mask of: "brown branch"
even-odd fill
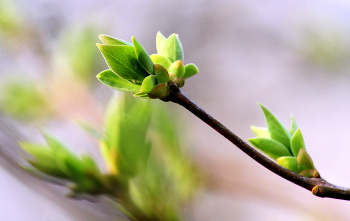
[[[163,99],[165,101],[170,101],[178,104],[182,106],[191,112],[223,136],[256,161],[271,171],[295,184],[300,186],[311,191],[315,195],[320,197],[324,197],[347,200],[350,200],[350,189],[336,186],[328,182],[322,178],[310,178],[304,177],[285,168],[279,165],[258,151],[232,132],[226,127],[214,118],[201,108],[193,101],[186,96],[176,84],[170,84],[170,95]]]

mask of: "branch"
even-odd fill
[[[337,199],[350,200],[350,189],[336,186],[328,182],[322,178],[310,178],[304,177],[285,168],[279,165],[258,151],[232,132],[226,127],[210,115],[189,98],[187,96],[176,84],[170,84],[171,88],[171,93],[162,101],[170,101],[178,104],[182,106],[191,112],[219,133],[260,164],[276,174],[288,180],[293,183],[311,191],[315,196],[333,198]]]

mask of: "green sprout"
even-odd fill
[[[280,165],[294,172],[306,177],[321,177],[314,166],[312,159],[306,151],[303,136],[300,129],[298,127],[295,120],[292,116],[290,117],[291,123],[289,131],[272,113],[272,112],[262,105],[259,104],[263,110],[268,128],[251,126],[252,131],[258,137],[248,139],[252,145],[276,161]]]
[[[166,97],[171,93],[170,84],[175,84],[179,87],[184,86],[185,80],[199,72],[197,66],[191,63],[184,66],[184,58],[183,49],[179,38],[177,34],[173,34],[166,38],[158,31],[156,38],[156,42],[157,54],[149,55],[142,45],[137,41],[135,37],[131,37],[132,43],[106,35],[98,35],[103,44],[96,44],[101,52],[109,68],[99,73],[97,77],[100,81],[110,87],[120,91],[131,92],[137,97],[157,99],[158,98],[162,99]]]

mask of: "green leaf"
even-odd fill
[[[83,170],[86,174],[86,172],[90,174],[99,175],[100,175],[100,171],[98,166],[92,157],[88,155],[84,155],[82,156],[81,157],[81,162]]]
[[[108,157],[108,167],[114,174],[118,174],[122,177],[127,177],[129,178],[133,176],[142,168],[144,168],[148,158],[150,150],[150,144],[147,140],[147,131],[148,133],[150,123],[152,106],[146,100],[140,99],[134,99],[131,97],[121,96],[111,99],[106,112],[105,129],[106,130],[105,137],[103,141],[104,150],[104,156],[109,155],[113,155],[112,159]]]
[[[270,132],[269,134],[268,128],[262,127],[251,126],[251,129],[252,131],[257,137],[268,138],[270,139],[271,138],[270,136]]]
[[[150,55],[150,57],[154,64],[158,64],[162,66],[166,69],[168,70],[172,64],[172,63],[168,58],[163,55],[159,54],[152,54],[154,55]]]
[[[192,63],[188,63],[190,64],[185,65],[185,73],[184,75],[185,79],[190,77],[198,73],[199,71],[198,67],[194,64]]]
[[[141,84],[144,78],[149,75],[140,64],[135,55],[134,47],[130,46],[122,45],[112,45],[96,44],[104,57],[107,64],[112,71],[119,76],[124,79],[137,84]]]
[[[101,40],[103,44],[112,45],[127,45],[132,46],[132,44],[123,40],[112,37],[113,36],[105,35],[102,34],[98,36],[100,40]]]
[[[300,171],[298,167],[297,159],[294,157],[287,156],[289,157],[281,157],[276,160],[278,164],[296,173],[299,173]]]
[[[56,161],[47,161],[49,160],[41,161],[35,161],[27,160],[34,168],[48,175],[53,176],[59,178],[65,179],[69,179],[69,178],[65,173],[60,170],[55,162]]]
[[[97,75],[98,80],[110,87],[117,90],[127,92],[137,92],[140,90],[141,86],[137,84],[134,84],[128,81],[123,79],[117,75],[109,69],[103,71]]]
[[[146,77],[142,83],[141,88],[139,92],[135,94],[135,96],[139,96],[146,95],[153,89],[156,84],[156,77],[155,75],[151,75],[147,77]]]
[[[298,156],[299,151],[301,148],[305,149],[305,145],[303,137],[300,129],[297,129],[291,139],[291,149],[294,156]]]
[[[27,152],[29,154],[34,158],[37,160],[40,159],[45,159],[50,158],[52,154],[50,149],[43,145],[36,144],[25,142],[20,142],[19,144],[23,150]]]
[[[274,159],[285,156],[291,156],[291,154],[285,146],[281,143],[277,141],[271,139],[265,138],[252,138],[247,140],[258,149],[260,150],[267,155]]]
[[[69,152],[62,149],[62,150],[57,151],[55,158],[58,168],[61,171],[68,177],[72,180],[78,180],[80,179],[82,175],[82,171],[80,159],[73,154]]]
[[[162,54],[169,58],[172,62],[179,60],[184,60],[183,50],[182,45],[177,34],[173,34],[169,36],[169,37],[166,41],[163,48]]]
[[[169,76],[168,72],[163,66],[158,64],[154,64],[154,71],[157,78],[158,83],[168,83],[170,79]]]
[[[165,36],[164,37],[160,31],[158,31],[156,37],[156,44],[157,54],[163,54],[163,51],[164,45],[166,41],[167,40]]]
[[[297,163],[298,161],[299,168],[302,172],[302,170],[310,169],[314,169],[313,161],[312,160],[308,153],[307,153],[305,149],[300,149],[298,154],[297,157]]]
[[[182,61],[180,60],[178,60],[174,62],[170,67],[168,71],[169,73],[173,73],[174,74],[179,78],[183,76],[185,72],[185,68]]]
[[[134,45],[134,47],[137,59],[139,60],[139,62],[144,69],[150,74],[153,74],[153,63],[149,55],[144,48],[136,39],[133,35],[132,38],[132,42]]]
[[[136,172],[145,167],[147,161],[150,153],[150,149],[151,145],[147,138],[147,133],[148,133],[150,124],[152,107],[150,103],[145,100],[137,99],[133,99],[132,103],[127,103],[121,104],[126,106],[125,114],[120,123],[120,139],[119,143],[120,147],[119,149],[121,154],[119,160],[120,160],[119,165],[121,173],[130,173],[130,175]]]
[[[290,117],[290,122],[291,120],[290,125],[290,129],[289,131],[292,136],[296,131],[298,128],[298,127],[294,118],[291,114]]]
[[[265,107],[261,104],[259,104],[261,107],[264,113],[268,129],[270,133],[271,138],[283,144],[284,145],[291,151],[290,142],[290,134],[288,130],[285,127],[272,113],[272,112]]]

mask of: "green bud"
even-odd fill
[[[190,63],[186,65],[185,66],[185,73],[184,75],[185,79],[186,79],[198,73],[199,71],[198,67],[194,64]]]
[[[288,156],[290,157],[281,157],[276,160],[277,163],[282,166],[289,170],[290,170],[296,173],[299,173],[300,171],[298,166],[297,159],[294,157]]]
[[[156,77],[155,75],[151,75],[147,77],[143,80],[141,87],[140,92],[139,92],[133,95],[136,96],[141,96],[145,95],[146,96],[151,90],[152,92],[152,90],[156,84]]]
[[[310,169],[314,169],[313,161],[312,160],[308,153],[307,153],[305,149],[300,149],[298,154],[297,156],[297,160],[300,170]]]
[[[171,73],[175,74],[177,77],[178,78],[182,77],[183,75],[184,77],[185,70],[185,66],[184,66],[182,61],[180,60],[178,60],[173,63],[172,64],[169,69],[168,71]]]
[[[162,65],[158,64],[154,64],[154,71],[155,75],[157,78],[158,83],[168,83],[170,79],[169,76],[168,72]]]
[[[168,87],[166,83],[161,83],[157,85],[156,85],[151,92],[148,93],[149,98],[155,99],[159,98],[163,98],[167,96],[168,96]]]

